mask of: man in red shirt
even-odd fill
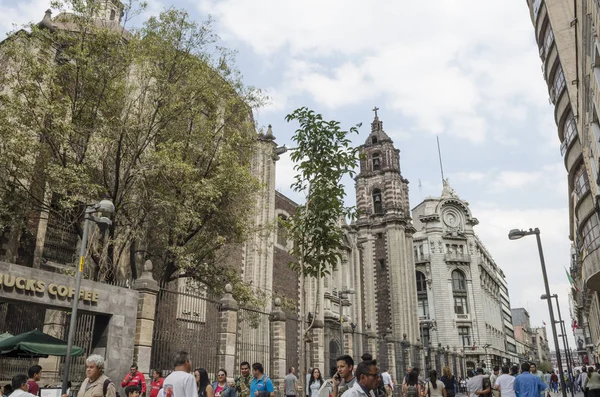
[[[130,372],[125,377],[121,385],[124,388],[128,386],[137,386],[140,391],[140,396],[145,397],[146,389],[146,383],[144,375],[138,370],[138,366],[134,363],[130,368]]]
[[[163,386],[164,378],[162,378],[162,374],[160,370],[155,370],[153,373],[153,379],[151,383],[151,388],[150,397],[157,397],[160,390]]]
[[[33,394],[33,395],[37,396],[39,392],[39,386],[37,383],[41,378],[42,367],[38,365],[32,365],[28,370],[28,376],[29,378],[27,382],[29,386],[29,393]]]

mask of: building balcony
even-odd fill
[[[586,256],[584,257],[582,265],[582,274],[584,282],[588,290],[596,291],[600,290],[600,249],[596,249],[591,252],[588,252]]]
[[[449,263],[460,263],[467,264],[471,262],[471,258],[470,255],[460,254],[445,254],[444,256],[444,260]]]
[[[581,159],[583,155],[580,141],[578,137],[572,139],[570,144],[567,147],[565,151],[564,156],[565,165],[567,172],[571,172],[575,164]]]
[[[538,31],[542,28],[544,20],[547,14],[547,10],[543,3],[543,0],[533,0],[533,23],[536,30],[536,37],[539,37],[541,33]]]
[[[420,264],[429,263],[430,261],[430,255],[426,254],[428,255],[419,255],[414,257],[415,264]]]
[[[470,314],[455,314],[455,320],[458,322],[469,322],[471,321]]]

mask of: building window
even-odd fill
[[[419,298],[418,301],[418,314],[420,319],[429,319],[429,315],[428,300],[427,298]]]
[[[586,220],[580,229],[584,247],[588,253],[594,250],[598,247],[600,235],[600,226],[598,220],[598,216],[594,213],[591,217]]]
[[[427,284],[425,275],[422,272],[418,271],[416,272],[417,292],[426,293],[427,289]]]
[[[111,21],[115,20],[116,14],[115,10],[113,9],[112,11],[111,9],[110,18]]]
[[[550,25],[548,24],[545,37],[544,40],[544,48],[546,56],[548,55],[550,49],[552,44],[554,41],[554,35]]]
[[[372,194],[373,200],[374,212],[375,214],[379,214],[383,213],[382,197],[381,192],[379,189],[374,189]]]
[[[466,280],[464,274],[464,273],[459,270],[454,270],[452,273],[452,287],[453,293],[466,293]]]
[[[459,341],[459,343],[463,346],[469,346],[471,345],[470,336],[470,331],[469,327],[458,327]]]
[[[421,339],[424,347],[428,347],[430,342],[430,331],[428,327],[426,326],[422,327],[421,328]]]
[[[378,142],[378,140],[376,136],[373,136],[371,139],[371,143],[374,144]]]
[[[565,79],[562,67],[563,66],[559,65],[555,73],[553,86],[555,91],[555,98],[554,102],[559,97],[565,87]]]
[[[288,219],[283,215],[278,215],[277,232],[277,244],[281,246],[286,247],[287,245],[287,230],[284,225],[284,222]]]
[[[573,140],[577,135],[577,130],[575,121],[573,113],[570,111],[563,125],[563,141],[561,145],[561,155],[564,155]]]
[[[379,170],[381,169],[380,157],[379,153],[374,153],[372,156],[372,168],[374,171]]]
[[[577,171],[575,175],[574,182],[574,189],[579,199],[589,191],[589,180],[585,166],[582,164]]]
[[[455,314],[468,314],[467,299],[465,296],[455,296],[454,299],[454,310]]]

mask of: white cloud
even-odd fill
[[[512,242],[507,237],[509,230],[516,228],[521,229],[540,228],[548,277],[552,293],[558,293],[562,313],[568,324],[568,286],[564,268],[569,266],[568,259],[570,255],[570,243],[568,239],[568,208],[545,208],[524,210],[504,208],[497,204],[489,203],[472,205],[473,214],[481,222],[476,228],[476,232],[492,254],[497,264],[504,270],[508,283],[512,307],[523,306],[528,307],[532,318],[532,325],[541,325],[542,320],[550,325],[546,303],[538,298],[545,293],[536,241],[534,235]]]
[[[29,22],[40,22],[44,16],[45,11],[49,8],[50,2],[49,0],[30,0],[28,1],[20,1],[14,2],[4,1],[0,1],[0,32],[8,32],[20,28],[25,24]],[[0,40],[4,38],[0,36]]]
[[[314,0],[295,3],[260,0],[250,2],[239,0],[205,0],[200,2],[200,9],[215,15],[223,27],[227,39],[241,41],[262,57],[278,56],[286,60],[284,79],[278,89],[288,97],[308,95],[320,105],[333,109],[365,102],[382,97],[387,106],[414,120],[413,129],[437,134],[444,133],[478,143],[483,142],[496,122],[521,123],[527,115],[526,108],[544,106],[539,100],[545,89],[542,78],[534,79],[523,70],[540,70],[532,32],[529,40],[523,40],[523,31],[533,31],[526,10],[522,5],[509,5],[502,1],[482,2],[478,0],[429,2],[398,1],[373,4],[366,2],[334,0],[325,3]],[[501,143],[514,144],[516,140],[502,137]]]

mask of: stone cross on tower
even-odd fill
[[[372,112],[373,110],[375,114],[375,118],[376,118],[378,117],[377,112],[379,109],[379,108],[375,106],[372,110]]]

